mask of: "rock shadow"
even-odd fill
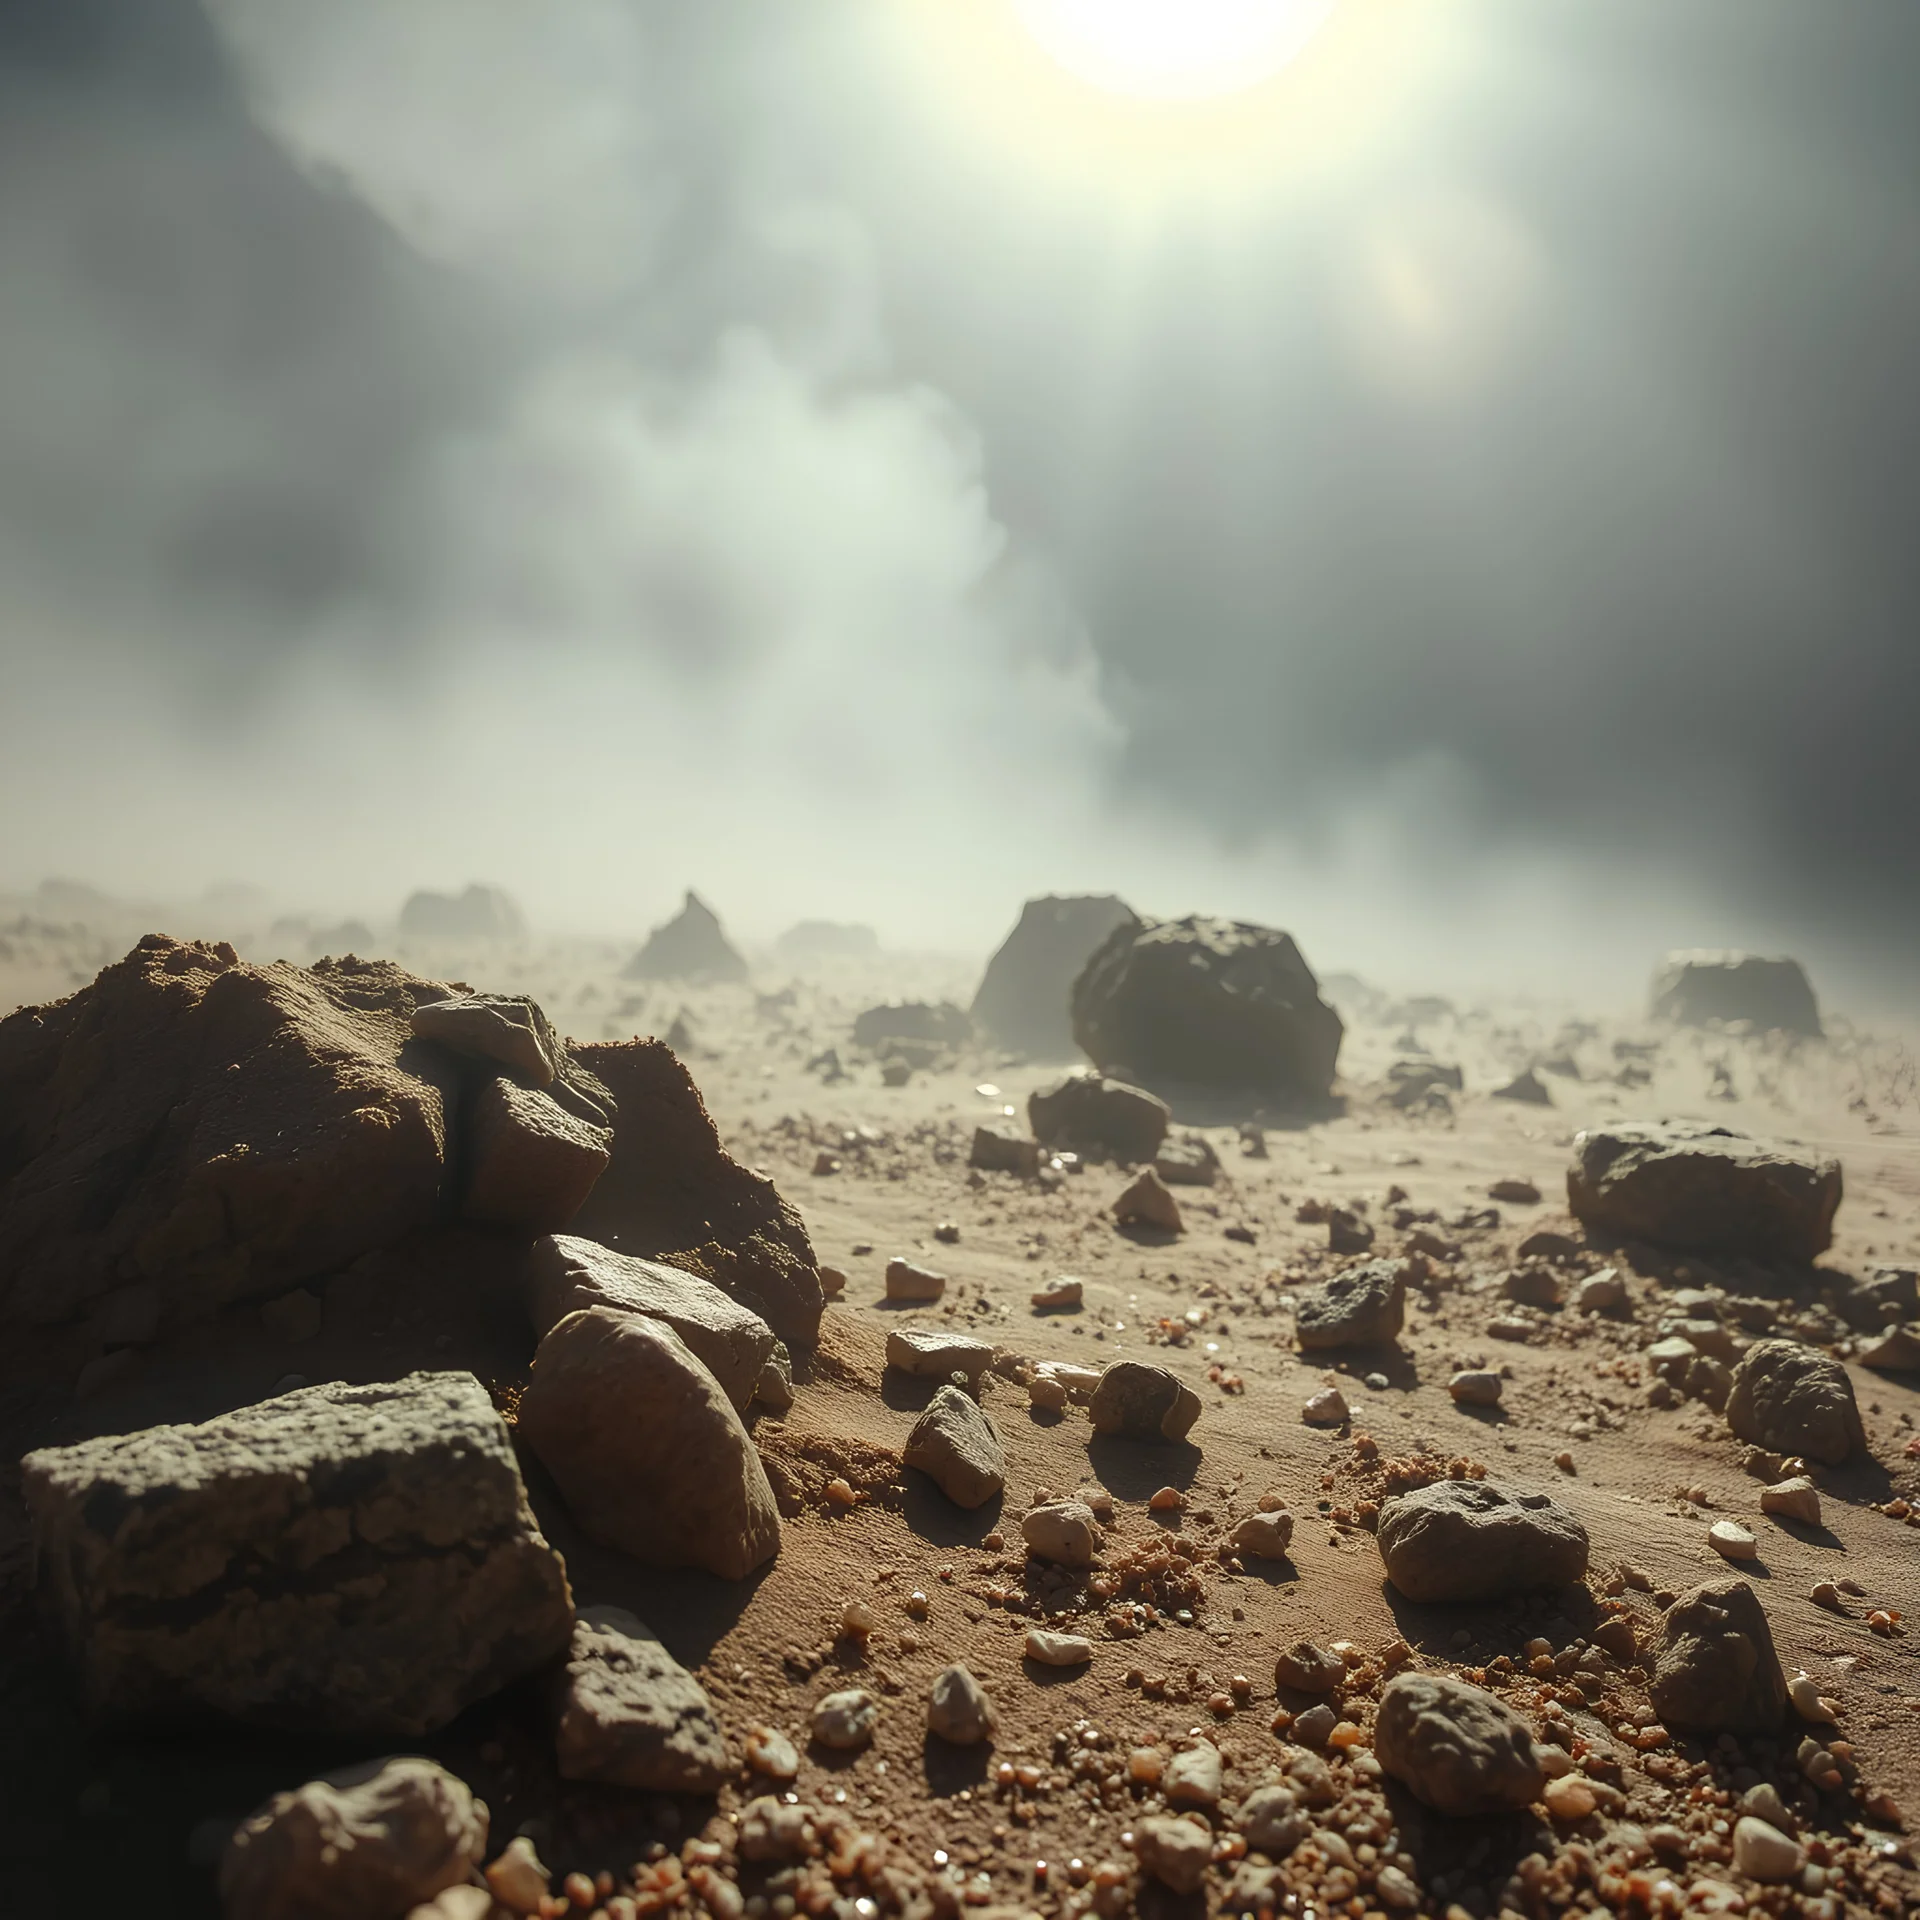
[[[976,1509],[959,1508],[920,1468],[903,1468],[905,1495],[902,1512],[910,1531],[930,1544],[943,1547],[980,1546],[986,1535],[997,1530],[1005,1507],[1005,1493],[996,1494]]]
[[[923,1764],[929,1791],[937,1798],[951,1797],[962,1791],[977,1788],[985,1783],[992,1763],[992,1748],[989,1740],[967,1746],[956,1745],[929,1731],[923,1740]]]
[[[1151,1442],[1095,1433],[1087,1444],[1088,1459],[1096,1480],[1119,1500],[1144,1502],[1163,1485],[1187,1489],[1195,1482],[1203,1457],[1201,1449],[1188,1442]]]

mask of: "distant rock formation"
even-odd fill
[[[1691,1026],[1744,1020],[1757,1028],[1820,1037],[1823,1031],[1814,992],[1800,963],[1788,957],[1765,957],[1737,951],[1685,950],[1669,953],[1651,984],[1652,1016]]]
[[[970,1008],[975,1025],[1001,1043],[1042,1059],[1070,1059],[1076,1054],[1070,1007],[1072,984],[1093,953],[1118,927],[1139,923],[1132,909],[1115,896],[1047,896],[1026,901],[1014,928],[990,960]]]
[[[691,890],[686,892],[681,913],[652,931],[644,947],[625,968],[623,977],[637,979],[702,980],[724,982],[744,981],[748,976],[747,963],[727,939],[718,916]]]
[[[399,929],[404,938],[429,940],[499,940],[524,938],[528,930],[524,913],[503,889],[474,883],[457,895],[418,890],[409,896],[400,914]]]

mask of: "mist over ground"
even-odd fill
[[[545,929],[631,936],[697,886],[749,941],[805,916],[871,921],[891,944],[986,951],[1030,892],[1115,890],[1147,912],[1224,911],[1293,928],[1313,961],[1408,985],[1480,983],[1634,996],[1661,947],[1791,946],[1831,998],[1897,1010],[1911,998],[1920,576],[1909,509],[1916,481],[1920,17],[1901,7],[1515,0],[1390,10],[1400,53],[1330,116],[1309,61],[1212,139],[1094,102],[959,6],[466,0],[6,0],[0,19],[0,891],[58,872],[156,902],[245,878],[291,908],[389,918],[412,887],[504,883]]]

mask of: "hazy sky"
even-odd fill
[[[59,871],[149,895],[249,877],[295,903],[388,915],[411,885],[502,880],[544,925],[628,931],[696,885],[750,935],[808,914],[872,920],[892,939],[984,946],[1034,890],[1118,890],[1151,911],[1233,911],[1291,926],[1316,961],[1420,980],[1634,981],[1665,944],[1794,942],[1833,976],[1905,992],[1920,924],[1920,372],[1920,11],[1907,0],[1346,0],[1305,60],[1233,105],[1143,109],[1063,73],[984,0],[0,0],[0,887]]]

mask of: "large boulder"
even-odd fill
[[[1652,1706],[1667,1725],[1686,1729],[1775,1734],[1781,1727],[1788,1698],[1787,1685],[1763,1606],[1750,1584],[1730,1578],[1701,1585],[1680,1596],[1663,1618],[1653,1650],[1654,1675],[1649,1691]]]
[[[568,1315],[542,1338],[518,1411],[519,1430],[553,1479],[579,1528],[594,1540],[650,1564],[699,1567],[729,1579],[741,1579],[778,1553],[779,1513],[762,1463],[725,1392],[668,1325],[640,1315],[596,1307]]]
[[[1247,923],[1191,916],[1177,921],[1131,923],[1117,928],[1094,953],[1073,985],[1071,1005],[1075,1041],[1104,1073],[1126,1067],[1151,1083],[1203,1085],[1321,1099],[1331,1087],[1343,1030],[1339,1016],[1320,999],[1313,975],[1289,934]]]
[[[709,1793],[723,1784],[734,1766],[707,1693],[640,1619],[618,1605],[583,1607],[576,1622],[559,1688],[554,1747],[561,1777],[656,1792]]]
[[[283,1291],[435,1222],[448,1158],[450,1076],[444,1055],[411,1035],[416,1009],[448,991],[388,963],[347,960],[253,966],[231,949],[151,936],[68,1000],[20,1010],[0,1022],[0,1320],[41,1324],[68,1318],[122,1287],[152,1285],[164,1325],[189,1321],[235,1299]]]
[[[483,940],[492,941],[524,938],[527,932],[526,918],[517,903],[501,888],[472,883],[459,894],[446,894],[420,889],[409,896],[399,917],[399,931],[404,938],[441,942]]]
[[[1693,1120],[1611,1124],[1577,1134],[1567,1180],[1570,1209],[1590,1231],[1687,1251],[1743,1254],[1781,1262],[1808,1263],[1828,1247],[1843,1189],[1840,1162]]]
[[[1652,1016],[1692,1027],[1717,1022],[1747,1022],[1757,1028],[1820,1037],[1822,1028],[1814,992],[1800,963],[1787,957],[1764,957],[1737,951],[1689,950],[1669,953],[1653,980],[1650,997]]]
[[[852,1037],[855,1046],[879,1051],[892,1043],[916,1043],[935,1048],[958,1047],[971,1038],[972,1024],[966,1012],[951,1002],[886,1002],[865,1009],[853,1020]]]
[[[751,1403],[763,1368],[773,1356],[777,1339],[765,1321],[707,1280],[674,1266],[619,1254],[590,1240],[553,1234],[536,1241],[527,1262],[525,1298],[537,1340],[571,1313],[598,1306],[655,1319],[670,1327],[714,1377],[735,1407],[743,1410]]]
[[[1736,1436],[1758,1446],[1836,1466],[1867,1447],[1866,1438],[1851,1380],[1840,1361],[1792,1340],[1768,1339],[1753,1343],[1735,1366],[1725,1409],[1729,1427]]]
[[[1512,1493],[1481,1480],[1445,1480],[1391,1498],[1382,1506],[1376,1526],[1377,1543],[1388,1578],[1405,1598],[1423,1604],[1481,1601],[1577,1583],[1587,1571],[1589,1540],[1582,1522],[1543,1493]]]
[[[741,1166],[726,1153],[697,1089],[675,1054],[657,1039],[573,1047],[570,1058],[609,1091],[617,1109],[609,1166],[570,1225],[575,1233],[631,1256],[676,1265],[707,1279],[763,1318],[790,1347],[809,1347],[816,1341],[824,1303],[815,1256],[802,1221],[771,1181]]]
[[[1075,1051],[1070,1005],[1072,985],[1091,955],[1117,928],[1137,922],[1127,904],[1112,896],[1048,896],[1025,901],[1016,925],[989,962],[971,1006],[973,1023],[1000,1043],[1043,1059],[1069,1059]]]
[[[505,1426],[472,1375],[440,1372],[367,1387],[335,1383],[293,1391],[196,1426],[161,1427],[28,1454],[21,1473],[47,1599],[92,1710],[117,1719],[219,1715],[252,1724],[369,1738],[416,1738],[565,1648],[574,1615],[564,1567],[535,1526]]]
[[[1172,1115],[1166,1103],[1147,1091],[1093,1072],[1077,1071],[1034,1091],[1028,1098],[1028,1119],[1036,1139],[1052,1150],[1070,1150],[1089,1158],[1110,1158],[1128,1164],[1153,1162],[1165,1139]]]
[[[679,914],[652,930],[645,944],[624,969],[624,977],[635,979],[699,980],[737,983],[748,978],[748,964],[727,939],[718,916],[689,889]]]

